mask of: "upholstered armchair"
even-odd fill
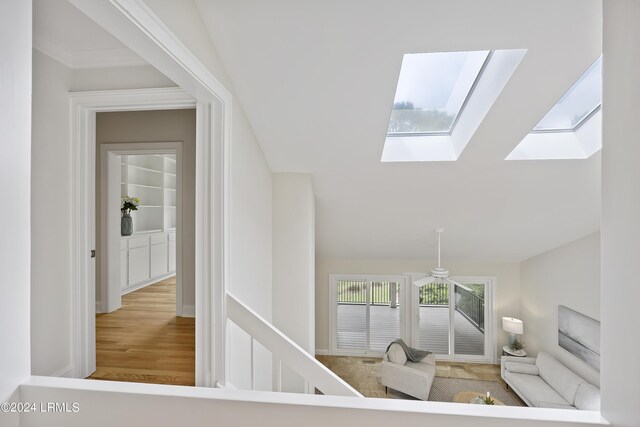
[[[435,376],[436,368],[435,356],[431,353],[418,362],[412,362],[408,360],[404,351],[400,345],[394,343],[390,347],[388,351],[384,356],[380,368],[380,383],[386,387],[388,387],[422,400],[427,400]]]

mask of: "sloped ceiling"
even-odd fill
[[[317,196],[317,253],[325,258],[381,259],[424,259],[427,267],[435,257],[434,227],[444,227],[444,261],[518,261],[599,230],[600,190],[600,153],[587,160],[510,162],[502,160],[601,53],[601,2],[588,0],[502,1],[352,0],[301,1],[297,0],[195,0],[273,172],[311,172]],[[457,162],[381,164],[380,160],[403,53],[522,48],[529,51]]]

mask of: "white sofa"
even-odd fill
[[[502,356],[501,361],[501,375],[504,380],[523,400],[529,406],[551,408],[590,410],[600,410],[600,390],[589,383],[570,370],[548,353],[540,352],[537,358]]]
[[[422,400],[427,400],[435,376],[436,368],[435,356],[431,353],[418,362],[414,362],[408,361],[403,349],[400,345],[393,343],[389,350],[384,356],[381,364],[379,373],[380,383],[388,387]]]

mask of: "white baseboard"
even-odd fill
[[[182,317],[191,317],[191,318],[195,317],[195,306],[191,305],[183,305],[182,310]]]
[[[102,313],[102,305],[101,301],[96,301],[95,306],[95,312],[98,313]]]
[[[71,377],[72,370],[72,366],[68,365],[60,370],[55,372],[50,375],[52,377]]]
[[[329,350],[325,349],[316,349],[315,351],[315,355],[330,355],[330,354]]]

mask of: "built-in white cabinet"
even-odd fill
[[[121,194],[139,198],[141,203],[137,211],[132,211],[134,233],[176,230],[176,211],[177,171],[175,154],[159,154],[137,155],[121,155]]]
[[[121,292],[125,294],[175,274],[176,267],[175,238],[175,232],[169,231],[162,231],[121,237]]]
[[[137,211],[132,212],[134,234],[121,237],[121,289],[123,294],[130,292],[175,274],[176,270],[176,223],[177,189],[177,165],[176,154],[121,155],[121,195],[140,198],[140,204]]]

